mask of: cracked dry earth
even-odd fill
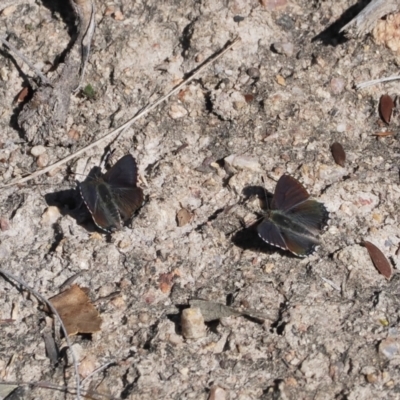
[[[22,185],[1,189],[0,259],[2,268],[23,279],[47,299],[60,292],[60,286],[70,277],[81,272],[75,283],[88,289],[103,320],[101,332],[71,337],[82,378],[107,363],[111,363],[83,386],[109,397],[128,399],[400,399],[399,279],[397,273],[389,283],[376,271],[362,242],[367,239],[378,246],[396,267],[399,263],[399,147],[397,135],[377,139],[373,134],[383,130],[376,107],[382,93],[399,94],[399,81],[355,91],[354,83],[398,74],[398,60],[392,52],[375,44],[369,36],[342,41],[331,28],[354,6],[354,1],[266,1],[246,0],[160,1],[96,1],[96,31],[83,85],[92,85],[95,97],[73,94],[62,144],[49,140],[40,157],[15,123],[21,107],[13,101],[34,74],[3,47],[0,56],[0,161],[2,183],[67,156],[113,129],[175,86],[188,73],[239,35],[242,42],[203,72],[183,90],[136,123],[110,146],[115,150],[113,161],[130,152],[137,160],[145,202],[128,227],[109,235],[97,231],[92,221],[82,221],[82,203],[75,186],[101,159],[106,147],[96,147],[55,172]],[[0,325],[0,382],[32,383],[42,381],[73,387],[75,381],[69,355],[54,366],[46,354],[43,334],[53,323],[34,296],[9,280],[0,279],[0,320],[14,320]],[[264,244],[251,229],[244,230],[242,222],[254,221],[260,214],[259,199],[244,196],[262,185],[271,193],[283,172],[295,176],[330,212],[330,222],[317,251],[303,260]],[[54,2],[37,0],[21,4],[0,16],[0,31],[41,70],[46,72],[70,43],[71,9]],[[234,315],[209,324],[204,338],[186,339],[181,335],[180,310],[193,297],[266,312],[270,316],[264,322]],[[61,399],[75,397],[55,390],[20,386],[19,399]],[[346,149],[346,166],[336,166],[329,148],[336,140]],[[189,211],[188,223],[178,227],[177,214],[182,209]],[[398,118],[394,115],[390,129],[397,133]],[[65,350],[65,341],[56,337],[56,342]]]

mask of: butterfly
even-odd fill
[[[323,229],[326,226],[329,214],[323,203],[310,199],[310,196],[304,187],[294,178],[288,175],[284,175],[278,180],[269,211],[266,217],[257,227],[258,234],[262,240],[272,245],[291,252],[297,256],[302,257],[310,255],[315,249],[319,242],[317,236]]]
[[[134,213],[141,205],[143,201],[143,192],[141,188],[137,187],[137,165],[135,160],[132,155],[128,154],[119,159],[113,167],[104,174],[98,173],[92,178],[86,180],[79,184],[81,195],[96,225],[103,230],[110,232],[121,229],[124,223],[132,217]]]

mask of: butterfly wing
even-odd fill
[[[299,204],[298,204],[290,209],[287,214],[296,222],[301,224],[305,227],[311,232],[320,232],[326,225],[329,217],[329,213],[323,204],[315,200],[307,200]]]
[[[137,165],[135,160],[132,155],[128,154],[123,157],[104,175],[104,179],[110,187],[113,198],[117,206],[123,220],[126,220],[132,217],[133,213],[140,207],[143,201],[143,193],[142,189],[137,187]]]
[[[305,188],[294,178],[288,175],[283,175],[279,180],[277,184],[271,205],[271,209],[286,211],[290,210],[297,205],[305,201],[309,198],[309,195]]]
[[[113,186],[111,190],[112,190],[113,197],[116,204],[123,220],[125,221],[131,218],[135,211],[142,205],[143,201],[143,192],[141,188],[137,187],[117,187]]]
[[[299,235],[293,232],[284,229],[280,231],[285,243],[287,251],[288,250],[297,256],[301,257],[305,257],[309,255],[314,252],[315,248],[318,244],[316,238],[309,236]]]
[[[108,183],[112,188],[117,187],[136,187],[137,183],[137,165],[135,160],[131,154],[128,154],[119,159],[116,163],[104,176],[104,181]]]
[[[80,183],[80,193],[96,225],[100,228],[106,231],[111,232],[117,229],[121,229],[121,219],[116,205],[111,199],[109,187],[103,183],[96,180],[89,180]]]
[[[279,228],[271,221],[266,217],[257,227],[258,234],[260,238],[269,244],[283,249],[287,251],[287,247],[283,237],[282,236]]]

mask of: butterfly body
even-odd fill
[[[323,204],[315,200],[311,199],[305,188],[295,179],[288,175],[283,175],[278,181],[270,209],[265,219],[257,226],[258,233],[261,239],[274,246],[287,250],[300,257],[304,257],[312,253],[318,243],[318,235],[326,225],[328,218],[328,212]]]
[[[121,229],[124,222],[131,218],[136,210],[140,207],[143,201],[143,192],[141,188],[137,187],[137,168],[135,159],[129,154],[123,157],[105,174],[98,173],[92,178],[80,183],[80,189],[81,195],[97,226],[105,231],[110,232]]]

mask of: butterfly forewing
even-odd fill
[[[116,163],[104,176],[104,180],[112,187],[136,187],[137,183],[137,165],[135,160],[132,155],[129,154],[124,156],[119,160]]]
[[[288,175],[283,175],[279,180],[277,184],[271,205],[271,209],[278,209],[283,211],[287,211],[302,202],[306,201],[309,197],[309,195],[305,188],[295,179]]]

